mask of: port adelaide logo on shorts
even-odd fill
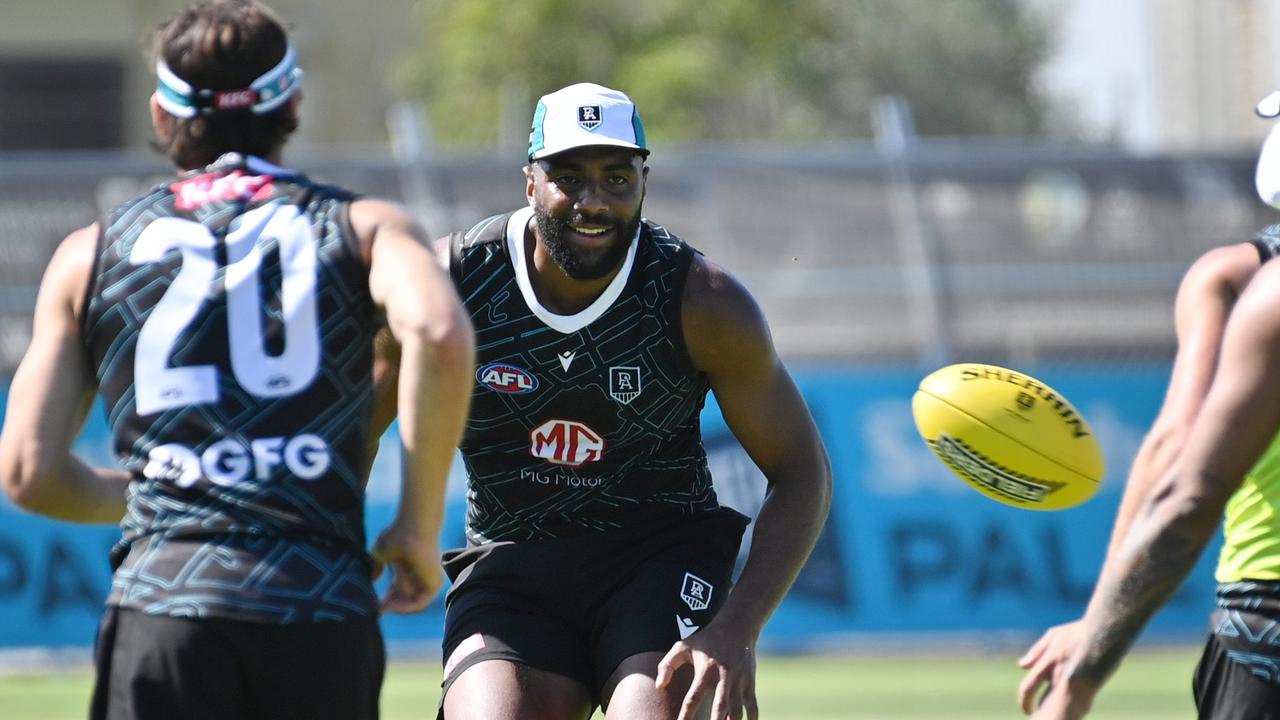
[[[577,110],[578,114],[578,122],[579,126],[588,131],[593,131],[602,124],[601,110],[601,106],[597,105],[589,105],[587,106],[579,106]]]
[[[538,381],[531,373],[514,365],[503,363],[491,363],[478,369],[476,373],[477,382],[494,391],[506,394],[522,394],[531,392],[538,387]]]
[[[641,383],[640,368],[632,366],[615,366],[609,368],[609,380],[610,396],[622,404],[628,404],[641,393]]]
[[[685,572],[681,593],[681,598],[692,611],[696,612],[706,609],[709,605],[714,588],[711,584],[691,573]]]

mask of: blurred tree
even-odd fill
[[[660,140],[711,139],[801,139],[867,137],[871,132],[869,113],[874,97],[892,94],[907,98],[921,135],[1026,135],[1042,130],[1046,108],[1031,79],[1047,50],[1047,33],[1017,1],[997,0],[719,0],[691,3],[684,0],[465,0],[424,0],[424,43],[403,63],[402,88],[427,103],[436,139],[444,143],[523,143],[534,101],[540,95],[572,82],[593,81],[623,89],[637,99],[651,137]]]

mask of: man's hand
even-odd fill
[[[756,659],[754,650],[755,638],[744,638],[741,634],[721,632],[712,624],[683,641],[676,643],[659,664],[655,684],[658,689],[667,687],[678,668],[689,664],[694,670],[693,680],[681,706],[677,720],[693,720],[709,689],[713,692],[711,720],[757,720],[759,714],[755,690]]]
[[[1078,620],[1050,628],[1038,639],[1018,661],[1019,666],[1027,671],[1018,688],[1018,697],[1021,708],[1025,714],[1031,714],[1036,706],[1036,699],[1042,687],[1046,685],[1051,689],[1059,680],[1056,675],[1080,644],[1082,621]]]
[[[1075,720],[1086,716],[1100,687],[1079,679],[1068,679],[1067,665],[1085,638],[1083,620],[1077,620],[1048,629],[1017,662],[1027,671],[1018,689],[1020,703],[1024,712],[1032,715],[1033,720]],[[1036,698],[1042,686],[1048,685],[1037,707]]]
[[[434,536],[427,537],[407,529],[399,523],[394,523],[383,531],[375,544],[371,553],[375,562],[372,576],[375,580],[381,575],[384,567],[389,565],[392,572],[391,583],[380,602],[380,611],[404,614],[420,612],[425,608],[443,585],[443,571],[439,561],[440,555],[438,541]]]
[[[1064,682],[1050,687],[1040,706],[1032,716],[1032,720],[1078,720],[1085,717],[1091,708],[1098,687]]]

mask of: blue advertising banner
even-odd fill
[[[1167,367],[1075,366],[1068,368],[1037,368],[1035,374],[1070,399],[1091,423],[1104,449],[1108,474],[1097,496],[1080,507],[1051,513],[1014,509],[988,500],[955,477],[926,449],[915,430],[909,403],[920,376],[911,372],[798,372],[798,380],[822,431],[834,467],[835,489],[832,513],[813,556],[783,606],[769,624],[765,641],[775,647],[837,646],[878,633],[934,635],[961,632],[1025,636],[1082,614],[1102,560],[1130,463],[1163,398],[1168,372]],[[1152,634],[1192,636],[1203,632],[1213,602],[1215,543],[1171,603],[1149,626]],[[718,462],[717,486],[732,489],[763,484],[762,477],[744,484],[740,476],[755,473],[745,457]],[[706,418],[707,436],[716,458],[736,451],[716,416]]]
[[[1081,614],[1102,559],[1129,464],[1163,397],[1168,367],[1101,365],[1035,368],[1033,373],[1071,399],[1092,425],[1106,453],[1107,477],[1097,497],[1080,507],[1060,512],[1033,512],[1006,507],[981,496],[951,474],[926,448],[915,432],[909,403],[922,372],[887,368],[800,369],[794,373],[824,436],[834,469],[835,489],[831,515],[812,557],[763,637],[765,648],[788,649],[849,646],[858,642],[912,636],[931,641],[945,635],[1023,637]],[[0,502],[0,647],[90,645],[110,580],[106,552],[119,535],[115,527],[63,524],[28,514]],[[753,516],[764,498],[765,480],[729,433],[712,401],[704,416],[704,434],[721,500]],[[1152,626],[1150,633],[1191,637],[1203,631],[1212,602],[1215,546]],[[370,542],[391,519],[399,490],[399,445],[394,433],[387,434],[369,485],[368,520]],[[439,598],[424,614],[383,618],[383,627],[390,647],[438,648],[443,604]],[[465,490],[460,465],[456,463],[450,482],[444,547],[462,545]],[[94,462],[110,464],[109,438],[101,412],[95,412],[76,449]]]

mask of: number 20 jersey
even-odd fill
[[[340,620],[376,612],[363,526],[363,496],[372,395],[372,337],[376,326],[365,265],[353,241],[346,213],[352,195],[256,159],[227,155],[209,167],[180,177],[113,211],[104,222],[82,327],[121,463],[132,475],[109,603],[154,614],[283,623]]]
[[[574,316],[553,315],[538,302],[531,285],[523,242],[532,211],[528,209],[494,217],[451,239],[449,268],[476,329],[478,364],[469,418],[460,448],[468,476],[468,543],[571,537],[622,529],[650,528],[675,519],[719,510],[700,433],[699,417],[709,386],[705,375],[694,368],[685,347],[680,318],[684,283],[695,251],[659,225],[643,222],[619,273],[594,303]]]

